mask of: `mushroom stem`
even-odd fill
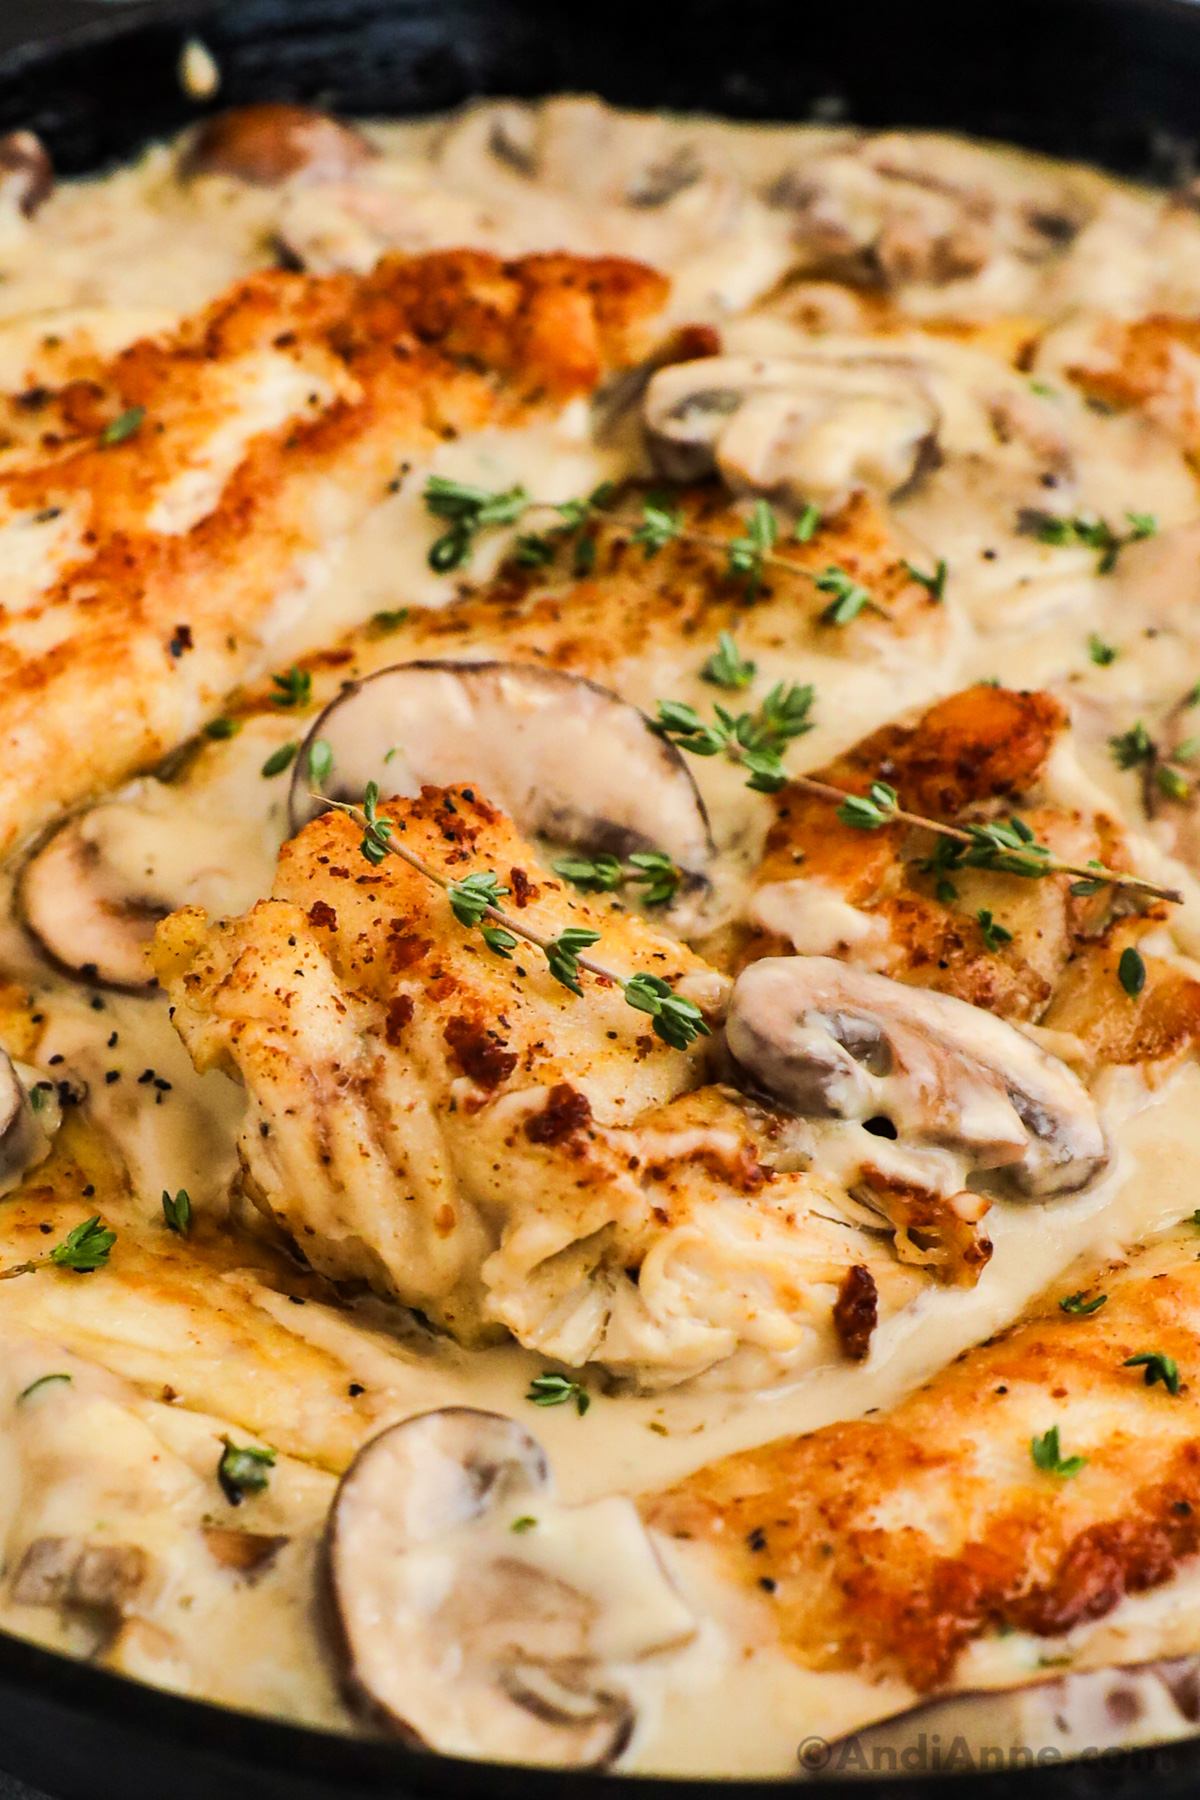
[[[1180,905],[1185,897],[1179,890],[1163,887],[1139,876],[1110,869],[1101,865],[1087,866],[1073,864],[1051,856],[1031,858],[1031,871],[1072,874],[1087,880],[1114,886],[1136,889],[1157,898]],[[880,824],[906,823],[968,846],[976,844],[977,838],[967,830],[905,810],[897,806],[887,811]],[[789,783],[819,797],[842,804],[859,796],[810,776],[790,774]]]

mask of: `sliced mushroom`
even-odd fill
[[[332,799],[359,801],[372,780],[384,796],[416,795],[424,784],[478,783],[484,796],[509,814],[520,830],[560,843],[623,855],[652,848],[665,851],[684,872],[700,878],[712,854],[707,815],[681,754],[654,733],[638,709],[582,677],[515,663],[426,661],[397,665],[348,686],[317,719],[296,760],[290,800],[293,832],[323,809],[312,797],[312,746],[326,743],[332,754],[332,770],[320,787]]]
[[[1192,1737],[1200,1726],[1200,1656],[1188,1655],[1120,1667],[1108,1667],[1061,1674],[1007,1689],[979,1690],[937,1698],[832,1742],[812,1764],[812,1773],[848,1777],[906,1769],[918,1773],[965,1773],[1000,1768],[1021,1769],[1077,1755]],[[941,1745],[940,1759],[934,1761],[929,1746]],[[947,1761],[952,1745],[958,1760]]]
[[[26,217],[32,217],[54,190],[54,170],[49,156],[40,139],[31,131],[19,130],[0,136],[0,202],[9,204]]]
[[[38,1070],[26,1068],[26,1082],[22,1080],[9,1056],[0,1049],[0,1196],[9,1192],[19,1184],[26,1171],[44,1159],[48,1153],[52,1137],[61,1122],[61,1110],[55,1090],[49,1082],[40,1085]],[[36,1086],[39,1104],[36,1113],[28,1092]]]
[[[974,1169],[1006,1169],[1022,1191],[1039,1197],[1079,1189],[1102,1171],[1109,1157],[1096,1108],[1083,1085],[1064,1063],[1042,1051],[1008,1023],[957,998],[917,988],[822,956],[765,959],[746,968],[735,984],[726,1027],[727,1045],[738,1064],[762,1090],[802,1116],[890,1123],[900,1142],[938,1146],[964,1154]]]
[[[365,1446],[342,1480],[331,1512],[327,1543],[328,1569],[352,1694],[400,1731],[441,1752],[505,1761],[580,1767],[607,1764],[620,1754],[634,1727],[633,1705],[613,1669],[688,1641],[695,1622],[668,1580],[631,1502],[615,1498],[572,1509],[556,1505],[545,1455],[531,1435],[509,1418],[472,1409],[448,1407],[392,1426]]]
[[[794,504],[814,503],[831,513],[860,488],[891,496],[906,485],[932,451],[940,414],[911,359],[878,355],[815,356],[713,357],[660,369],[648,385],[643,414],[651,452],[662,473],[674,480],[692,480],[717,471],[733,490],[769,493]]]
[[[104,856],[102,836],[103,808],[97,807],[73,818],[57,829],[20,872],[16,896],[19,917],[44,952],[65,971],[108,986],[137,991],[155,985],[144,954],[158,923],[173,909],[159,897],[131,894],[123,878]]]
[[[50,1536],[33,1540],[27,1546],[9,1584],[11,1596],[17,1604],[104,1611],[119,1615],[144,1585],[150,1568],[146,1552],[138,1545],[91,1544],[82,1539]]]
[[[290,103],[261,103],[223,112],[204,122],[193,135],[180,162],[180,175],[186,179],[213,174],[231,176],[257,186],[274,186],[295,180],[310,183],[345,180],[376,154],[367,140],[351,126],[322,111]]]

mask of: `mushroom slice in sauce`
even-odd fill
[[[718,471],[734,491],[766,492],[797,505],[811,502],[831,513],[861,488],[889,497],[907,485],[932,450],[941,418],[910,358],[871,356],[713,357],[660,369],[648,386],[643,413],[651,453],[664,476],[690,481]]]
[[[7,1054],[0,1049],[0,1196],[12,1191],[20,1182],[25,1172],[43,1160],[49,1151],[51,1140],[61,1121],[61,1109],[53,1084],[42,1079],[38,1070],[22,1064],[23,1079]],[[29,1089],[40,1084],[39,1109],[36,1113],[29,1097]]]
[[[107,986],[137,991],[155,985],[145,954],[157,925],[172,908],[158,899],[129,892],[124,879],[106,862],[98,822],[104,809],[96,806],[62,824],[24,866],[17,884],[17,912],[28,931],[51,960],[67,972]]]
[[[616,1669],[686,1642],[694,1635],[694,1620],[669,1582],[631,1502],[615,1497],[572,1509],[556,1505],[545,1455],[532,1435],[507,1417],[472,1409],[448,1407],[394,1425],[365,1446],[343,1478],[331,1511],[327,1542],[328,1570],[352,1694],[400,1731],[443,1753],[536,1764],[591,1766],[610,1763],[629,1742],[636,1715]]]
[[[963,1153],[975,1169],[1005,1168],[1025,1193],[1042,1196],[1079,1189],[1095,1177],[1108,1161],[1105,1138],[1094,1104],[1077,1076],[1008,1023],[955,997],[912,987],[822,956],[763,959],[745,970],[735,984],[725,1031],[731,1054],[756,1085],[794,1112],[808,1117],[890,1121],[901,1142],[928,1144]]]
[[[1053,1751],[1055,1759],[1194,1736],[1200,1721],[1200,1655],[1186,1655],[1125,1666],[1096,1668],[1053,1676],[1008,1689],[980,1690],[940,1697],[834,1741],[819,1772],[847,1777],[896,1769],[898,1753],[941,1741],[944,1759],[950,1746],[960,1747],[958,1764],[942,1763],[943,1771],[995,1768],[983,1754],[1001,1755],[1005,1766],[1023,1766],[1014,1759],[1019,1745],[1026,1756]]]
[[[359,801],[372,780],[384,796],[416,796],[424,785],[478,784],[484,797],[507,812],[521,832],[621,856],[650,849],[663,850],[687,874],[700,878],[712,854],[707,815],[682,755],[653,732],[640,710],[583,677],[514,663],[422,661],[393,666],[348,687],[319,717],[296,758],[290,801],[293,832],[323,809],[311,796],[313,745],[328,744],[333,765],[321,788],[332,799]]]
[[[366,139],[351,126],[322,111],[290,103],[263,103],[221,112],[202,124],[191,138],[179,165],[183,178],[215,174],[229,176],[257,186],[276,186],[288,181],[315,182],[345,180],[376,154]]]
[[[27,218],[32,217],[54,190],[54,172],[50,158],[40,139],[31,131],[19,130],[0,136],[0,203],[7,203]]]

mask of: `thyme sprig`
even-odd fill
[[[598,853],[595,857],[567,856],[552,863],[553,871],[582,892],[612,892],[624,885],[642,885],[646,889],[641,897],[644,904],[650,907],[664,905],[674,898],[683,880],[683,872],[664,851],[633,852],[624,861],[609,853]]]
[[[312,798],[351,817],[364,831],[359,849],[367,861],[377,867],[388,854],[397,856],[447,894],[455,918],[469,928],[479,928],[490,950],[507,959],[519,940],[533,944],[545,957],[550,975],[571,992],[582,997],[581,970],[620,990],[629,1006],[650,1016],[654,1033],[672,1048],[684,1049],[711,1030],[697,1006],[674,991],[663,978],[643,972],[627,977],[584,954],[601,939],[599,933],[587,927],[568,927],[551,936],[502,909],[498,903],[509,891],[492,871],[477,871],[453,881],[396,838],[391,821],[378,817],[379,789],[375,782],[367,784],[362,807],[315,793]]]
[[[1097,892],[1103,886],[1134,889],[1173,903],[1182,903],[1182,894],[1138,876],[1108,868],[1096,861],[1080,866],[1054,857],[1048,847],[1037,843],[1030,828],[1019,817],[957,826],[902,809],[896,790],[884,782],[873,782],[866,796],[855,795],[812,776],[783,773],[781,766],[768,780],[753,773],[747,786],[770,793],[788,784],[836,804],[839,822],[858,829],[873,830],[899,822],[932,832],[942,840],[932,855],[921,862],[922,871],[940,876],[960,868],[976,868],[1036,879],[1053,874],[1071,874],[1081,878],[1072,884],[1071,893],[1080,896]],[[691,709],[672,702],[660,702],[657,729],[683,749],[701,755],[724,754],[753,768],[750,757],[740,752],[740,738],[728,729],[728,718],[718,706],[719,725],[707,727]]]
[[[64,1239],[44,1254],[0,1271],[0,1280],[12,1279],[47,1266],[64,1267],[80,1273],[90,1273],[106,1264],[117,1236],[115,1232],[103,1226],[98,1214],[72,1228]]]
[[[766,794],[778,792],[790,779],[782,766],[781,753],[786,744],[814,729],[810,714],[816,692],[811,684],[777,683],[754,711],[735,714],[714,703],[714,721],[705,721],[690,704],[660,700],[652,730],[689,753],[707,757],[720,755],[747,770],[747,787]]]
[[[488,529],[517,524],[531,513],[556,515],[556,522],[542,530],[523,533],[516,540],[514,559],[525,568],[550,564],[561,542],[574,538],[573,573],[580,578],[592,572],[597,544],[587,529],[595,520],[631,527],[631,541],[640,546],[649,561],[673,541],[711,550],[724,557],[728,576],[741,582],[745,601],[757,600],[768,570],[774,569],[810,582],[819,592],[834,596],[820,616],[826,625],[848,625],[864,608],[889,621],[895,616],[838,564],[817,573],[776,552],[783,533],[777,511],[763,498],[756,499],[742,534],[729,539],[688,526],[682,507],[666,492],[649,493],[636,515],[612,510],[618,491],[616,483],[604,482],[589,495],[559,503],[538,500],[520,486],[494,492],[437,475],[430,477],[423,494],[427,510],[450,527],[433,542],[427,558],[435,573],[448,573],[469,563],[480,535]],[[819,513],[807,506],[791,531],[792,542],[809,542],[819,522]],[[910,568],[909,574],[941,599],[946,570],[940,569],[928,579]]]
[[[1121,552],[1127,546],[1154,536],[1158,530],[1157,517],[1151,513],[1127,511],[1128,532],[1120,533],[1101,517],[1089,513],[1069,517],[1032,510],[1022,515],[1020,523],[1023,529],[1031,532],[1042,543],[1058,547],[1085,547],[1098,551],[1097,574],[1108,574],[1114,569]]]

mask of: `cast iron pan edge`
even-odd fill
[[[615,0],[584,9],[554,0],[173,0],[109,11],[78,0],[9,0],[27,11],[34,40],[0,56],[0,131],[26,125],[44,136],[63,172],[95,170],[199,116],[177,85],[178,55],[187,36],[201,34],[223,69],[222,105],[269,97],[306,99],[361,115],[436,111],[476,94],[593,91],[624,105],[714,110],[745,118],[806,119],[953,128],[1091,160],[1122,173],[1174,181],[1195,172],[1200,141],[1200,8],[1179,0],[961,0],[953,9],[932,0],[840,0],[816,8],[802,0]],[[422,1755],[392,1743],[312,1731],[174,1696],[0,1633],[0,1766],[66,1800],[206,1800],[243,1794],[257,1800],[344,1800],[387,1795],[399,1800],[613,1800],[614,1778],[484,1765]],[[975,1800],[1163,1800],[1195,1792],[1200,1779],[1200,1741],[1068,1765],[953,1778]],[[777,1784],[621,1779],[621,1795],[736,1800]],[[923,1775],[872,1783],[881,1800],[941,1789],[950,1778]],[[807,1781],[815,1800],[833,1800],[839,1785]]]

